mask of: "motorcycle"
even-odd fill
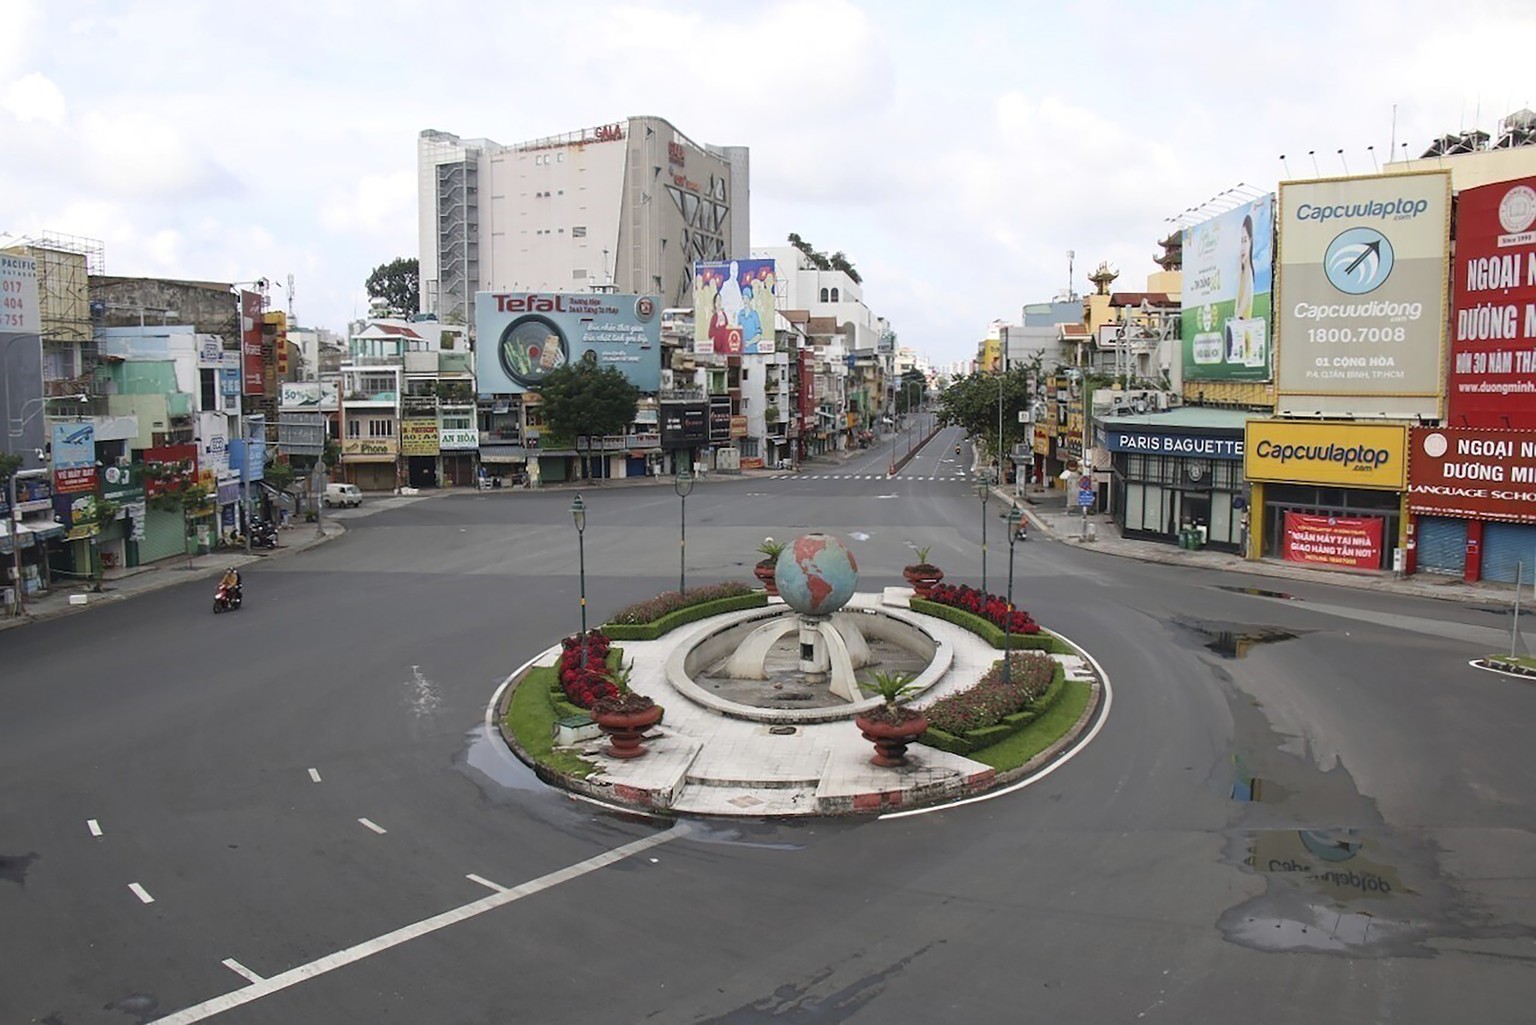
[[[239,609],[242,602],[242,594],[238,587],[231,588],[221,582],[217,588],[213,602],[213,610],[215,614]]]

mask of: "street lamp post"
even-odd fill
[[[989,483],[984,481],[976,485],[976,491],[981,503],[982,510],[981,523],[981,552],[982,556],[981,589],[984,595],[987,591],[987,506],[991,491]]]
[[[7,515],[9,519],[7,531],[12,550],[14,571],[14,580],[17,616],[24,618],[26,614],[24,595],[24,584],[20,542],[18,526],[20,518],[16,510],[17,502],[17,491],[16,474],[19,469],[19,465],[11,471],[8,481],[8,498]]]
[[[679,594],[686,590],[685,584],[686,578],[686,499],[694,486],[694,478],[686,466],[677,472],[674,482],[674,489],[680,500],[680,551]]]
[[[578,534],[580,611],[581,632],[579,638],[581,668],[585,670],[587,662],[587,626],[584,563],[584,531],[586,520],[585,504],[579,491],[573,498],[570,509]]]
[[[1007,519],[1009,538],[1009,563],[1006,599],[1003,683],[1004,689],[1008,687],[1010,680],[1011,646],[1011,625],[1013,609],[1012,597],[1014,573],[1014,554],[1018,525],[1022,517],[1018,506],[1013,506],[1009,511]]]

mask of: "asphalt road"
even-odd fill
[[[1507,641],[1507,619],[1474,607],[1290,583],[1125,561],[1035,538],[1014,549],[1015,599],[1039,620],[1091,649],[1112,679],[1113,705],[1096,743],[1056,773],[998,799],[910,817],[845,821],[656,823],[612,813],[546,789],[483,733],[486,702],[509,672],[579,624],[577,541],[566,491],[383,500],[349,512],[345,538],[248,573],[245,608],[213,618],[201,581],[0,636],[0,1022],[529,1022],[788,1023],[1084,1021],[1529,1021],[1536,946],[1536,824],[1528,754],[1536,688],[1467,665]],[[824,528],[850,540],[867,589],[895,583],[917,544],[954,579],[978,581],[981,513],[947,431],[890,480],[888,445],[792,478],[702,481],[686,502],[688,584],[747,578],[761,538]],[[677,585],[681,504],[669,487],[588,487],[584,578],[593,625],[623,604]],[[1008,551],[995,500],[990,507],[989,584],[1005,587]]]

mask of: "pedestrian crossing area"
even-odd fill
[[[965,473],[945,472],[931,474],[899,472],[893,476],[886,473],[863,474],[851,473],[785,473],[772,475],[768,480],[862,480],[877,481],[900,480],[955,481],[963,482],[971,479],[970,475]]]

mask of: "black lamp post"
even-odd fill
[[[981,589],[983,593],[987,593],[987,505],[991,492],[990,484],[983,482],[976,486],[976,492],[981,502],[982,509],[981,528],[981,552],[982,556]]]
[[[1003,684],[1006,689],[1010,681],[1011,647],[1011,623],[1013,610],[1012,597],[1014,570],[1014,552],[1017,535],[1017,529],[1022,517],[1019,508],[1015,506],[1010,509],[1007,518],[1009,541],[1009,561],[1006,604],[1004,662],[1003,675]]]
[[[685,466],[677,472],[674,482],[674,489],[680,500],[680,555],[679,594],[685,592],[686,555],[686,499],[694,486],[694,478]]]
[[[578,534],[580,612],[581,610],[580,659],[581,668],[585,669],[587,662],[587,627],[584,564],[584,531],[586,520],[585,504],[579,491],[573,498],[570,509]]]

